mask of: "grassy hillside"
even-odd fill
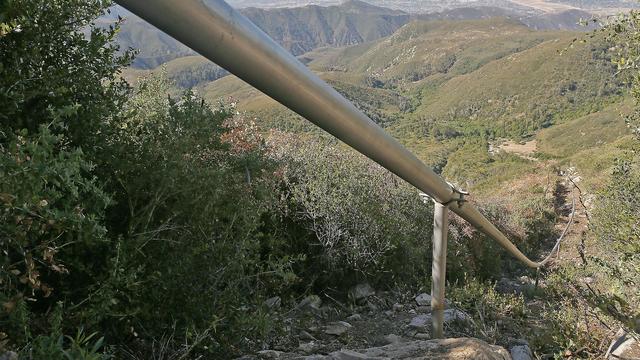
[[[574,10],[555,14],[529,15],[525,16],[512,9],[487,6],[480,6],[450,9],[440,12],[424,14],[416,14],[375,6],[359,0],[349,0],[339,5],[329,6],[321,6],[313,5],[289,8],[244,8],[240,11],[287,50],[297,56],[321,47],[339,47],[370,42],[393,34],[396,30],[413,20],[453,20],[486,19],[498,17],[505,17],[534,29],[581,29],[578,23],[581,18],[591,18],[590,14],[582,11]],[[117,41],[123,49],[130,48],[136,49],[140,52],[133,63],[133,68],[146,69],[153,69],[164,63],[180,57],[195,55],[194,52],[131,13],[117,6],[110,13],[100,18],[98,23],[107,28],[120,15],[126,20],[117,36]],[[200,81],[211,81],[204,76]]]
[[[117,35],[117,40],[122,49],[132,48],[139,52],[131,65],[135,68],[152,69],[168,61],[181,57],[195,54],[195,52],[154,27],[136,16],[132,15],[126,17],[121,29]],[[102,20],[106,24],[112,23],[112,20]]]
[[[131,83],[136,83],[138,78],[160,70],[166,71],[168,77],[177,89],[185,89],[197,87],[200,85],[216,80],[224,76],[228,75],[228,72],[200,55],[188,55],[171,60],[152,70],[141,69],[133,67],[125,68],[122,75]]]
[[[622,84],[614,80],[614,69],[606,54],[607,46],[598,39],[569,46],[579,34],[565,31],[536,32],[510,19],[499,18],[467,21],[417,21],[409,23],[389,37],[373,42],[342,48],[321,48],[305,54],[303,59],[309,67],[421,157],[426,163],[466,186],[488,190],[500,183],[529,172],[530,160],[507,154],[493,156],[488,153],[489,145],[499,138],[522,139],[539,139],[538,157],[556,159],[567,165],[580,160],[578,153],[596,148],[607,149],[600,153],[607,158],[616,153],[615,141],[626,133],[623,122],[615,115],[621,100]],[[234,77],[227,77],[198,88],[206,98],[213,101],[230,96],[238,101],[239,108],[257,118],[263,127],[294,131],[315,131],[313,126],[266,96]],[[583,141],[574,138],[565,143],[562,135],[575,129],[585,133]],[[468,162],[477,164],[476,171],[463,173],[457,169]],[[584,164],[590,174],[596,174],[604,170],[595,165]]]
[[[311,62],[310,66],[321,70],[342,69],[372,77],[384,83],[383,86],[392,87],[422,80],[433,75],[450,73],[454,75],[463,74],[475,70],[490,61],[531,47],[552,37],[549,33],[533,32],[520,24],[510,20],[499,18],[485,20],[463,21],[416,21],[408,24],[392,35],[379,41],[338,52]]]
[[[572,38],[573,34],[555,34],[556,38],[549,39],[535,46],[492,61],[472,72],[452,77],[436,87],[427,85],[421,88],[420,105],[412,116],[396,126],[400,128],[419,125],[427,133],[434,119],[450,124],[458,131],[486,132],[490,136],[525,136],[550,125],[599,110],[604,104],[617,98],[621,93],[621,85],[612,80],[614,69],[609,59],[605,56],[606,46],[595,42],[585,45],[581,44],[565,51]]]

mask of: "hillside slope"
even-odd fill
[[[522,139],[535,137],[543,128],[555,129],[554,125],[570,123],[577,128],[584,128],[591,138],[599,137],[598,128],[588,124],[606,124],[611,115],[610,104],[621,101],[622,86],[613,75],[615,70],[606,54],[607,45],[596,39],[586,44],[570,46],[577,33],[562,31],[536,32],[510,19],[488,19],[468,21],[416,21],[409,23],[387,38],[346,48],[323,48],[304,54],[304,62],[375,121],[386,128],[431,166],[444,171],[454,180],[468,177],[476,185],[491,180],[491,168],[503,166],[514,171],[527,168],[526,161],[517,157],[491,158],[488,151],[490,142],[500,138]],[[262,127],[292,131],[317,131],[311,124],[235,77],[230,76],[199,87],[201,94],[211,101],[229,97],[235,99],[239,108],[257,118]],[[460,174],[454,171],[456,160],[484,163],[477,174]],[[568,158],[570,154],[545,148],[546,157]],[[503,172],[507,177],[516,174]]]
[[[351,0],[337,6],[322,7],[314,5],[296,8],[270,9],[247,8],[240,10],[243,14],[293,54],[297,55],[321,46],[341,46],[357,44],[387,36],[409,21],[409,15],[401,11],[378,7],[356,0]],[[138,68],[151,69],[167,61],[195,53],[134,15],[124,12],[126,18],[117,40],[121,47],[139,49],[139,53],[133,65]],[[105,23],[112,21],[112,16],[100,20]]]
[[[241,12],[286,49],[295,55],[299,55],[320,47],[339,47],[370,42],[390,35],[404,25],[413,20],[458,20],[485,19],[495,17],[507,17],[538,30],[559,29],[580,29],[579,22],[581,18],[592,18],[589,13],[575,10],[554,14],[531,14],[525,15],[512,9],[493,6],[481,6],[457,8],[426,14],[411,14],[401,11],[375,6],[359,0],[349,0],[339,5],[327,6],[311,5],[293,8],[242,8]],[[195,55],[192,51],[134,15],[120,7],[114,7],[110,13],[98,21],[106,26],[119,16],[126,18],[117,39],[121,47],[138,49],[139,53],[133,64],[133,68],[152,69],[164,63],[180,57]]]

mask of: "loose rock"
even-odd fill
[[[533,355],[528,345],[524,344],[522,345],[516,345],[510,348],[510,354],[513,360],[531,360],[533,359]]]
[[[18,354],[12,351],[9,351],[2,354],[0,354],[0,360],[18,360]]]
[[[316,351],[320,348],[319,344],[314,341],[310,341],[312,342],[304,343],[300,343],[298,349],[300,351],[305,354],[310,354]]]
[[[419,315],[412,318],[412,319],[409,325],[410,328],[414,328],[421,329],[427,328],[431,326],[431,315]]]
[[[377,305],[371,302],[367,302],[367,307],[369,311],[373,313],[378,311],[379,309]]]
[[[309,332],[302,330],[299,334],[299,338],[303,340],[317,340],[314,336],[309,333]]]
[[[399,343],[403,341],[402,337],[399,336],[394,334],[389,334],[384,337],[384,340],[386,344],[395,344]]]
[[[362,316],[361,315],[356,313],[348,317],[347,320],[352,321],[358,321],[362,320]]]
[[[368,360],[372,360],[372,358],[367,356],[367,355],[350,350],[341,350],[332,353],[329,355],[331,360],[364,360],[364,359]]]
[[[431,304],[431,299],[432,299],[431,295],[424,293],[422,293],[417,296],[416,295],[415,302],[416,302],[418,306],[430,306]]]
[[[324,331],[326,334],[339,336],[343,334],[349,330],[352,326],[352,325],[346,322],[342,321],[338,321],[330,324],[326,327],[325,331]]]
[[[270,309],[278,309],[281,305],[281,298],[278,296],[274,296],[276,297],[272,297],[264,301],[265,306]]]
[[[268,360],[280,359],[280,357],[282,353],[278,351],[272,350],[264,350],[257,352],[257,354],[260,359],[270,359]]]
[[[375,290],[367,283],[363,283],[357,285],[353,287],[349,290],[349,297],[352,301],[356,302],[360,302],[371,296],[375,295]]]
[[[319,311],[322,303],[322,301],[319,296],[315,295],[310,295],[306,297],[298,304],[297,308],[300,309],[310,309],[317,312]]]
[[[432,324],[432,314],[425,314],[416,316],[410,321],[409,327],[419,329],[429,329]],[[444,322],[447,323],[454,321],[464,321],[469,319],[469,315],[459,310],[455,309],[448,309],[444,311]]]

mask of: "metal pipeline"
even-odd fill
[[[307,68],[249,20],[231,7],[224,0],[115,0],[121,5],[251,85],[336,137],[422,191],[438,202],[444,204],[479,230],[496,241],[510,253],[530,267],[537,268],[545,263],[531,261],[473,206],[468,203],[458,202],[463,195],[451,186],[340,94]]]

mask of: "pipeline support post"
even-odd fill
[[[449,223],[449,219],[448,206],[434,202],[434,214],[432,276],[431,302],[432,318],[432,338],[438,339],[444,337],[444,320],[445,298],[446,263],[447,249],[447,239]]]

